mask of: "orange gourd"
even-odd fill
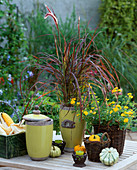
[[[84,151],[85,154],[86,152],[86,148],[84,146],[76,145],[74,148],[75,153],[77,151]]]

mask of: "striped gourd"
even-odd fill
[[[109,166],[114,164],[118,161],[119,155],[119,154],[115,148],[111,147],[112,148],[106,148],[102,150],[99,156],[100,156],[100,161],[106,165],[110,165]]]
[[[61,151],[60,148],[59,148],[56,146],[51,146],[50,156],[49,154],[49,156],[54,158],[55,157],[59,157],[61,155]]]

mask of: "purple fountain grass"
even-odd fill
[[[47,17],[51,16],[55,23],[59,35],[54,34],[56,53],[55,55],[49,55],[45,53],[39,53],[44,56],[38,58],[38,60],[35,64],[39,72],[38,77],[44,72],[44,74],[48,74],[52,77],[46,82],[40,82],[38,81],[34,84],[41,84],[39,88],[37,89],[35,93],[42,87],[46,88],[46,95],[49,87],[49,92],[54,91],[57,95],[59,99],[61,104],[65,106],[72,106],[69,101],[73,98],[77,98],[80,102],[81,114],[82,119],[82,112],[84,104],[83,105],[84,99],[83,101],[81,95],[86,95],[90,97],[89,93],[94,94],[89,84],[89,83],[95,87],[99,87],[100,89],[104,89],[104,92],[108,92],[108,83],[112,88],[112,90],[115,86],[119,86],[119,79],[117,74],[114,68],[107,58],[98,54],[99,50],[92,50],[94,40],[98,34],[96,28],[93,35],[89,34],[85,34],[82,38],[80,35],[80,17],[78,20],[78,35],[66,42],[65,36],[61,33],[58,25],[58,21],[56,15],[49,9],[47,5],[45,5],[48,11],[44,18],[47,19]],[[84,93],[82,90],[83,86],[85,88]],[[104,99],[106,97],[106,93],[104,93]],[[24,115],[27,110],[27,108],[25,108]],[[21,83],[20,88],[21,90]],[[29,103],[27,106],[28,107]]]

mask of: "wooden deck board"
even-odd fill
[[[54,170],[69,170],[71,169],[78,170],[79,168],[73,166],[74,161],[73,163],[72,154],[70,153],[66,153],[57,158],[48,158],[47,160],[43,161],[32,161],[29,157],[28,155],[23,156],[9,159],[0,158],[0,166],[10,167],[15,168],[20,168],[30,170],[41,170],[45,169]],[[102,169],[111,170],[122,170],[126,169],[131,166],[137,163],[137,142],[131,141],[127,141],[126,140],[123,154],[120,157],[118,163],[110,167],[106,166],[101,163],[97,163],[86,160],[85,164],[88,165],[82,169],[86,170],[93,168],[91,169],[93,170],[104,170]]]

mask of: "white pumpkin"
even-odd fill
[[[100,161],[106,165],[110,165],[109,166],[114,164],[118,161],[119,157],[119,154],[115,148],[111,147],[112,148],[106,148],[102,150],[99,156],[100,156]]]
[[[48,156],[53,157],[59,157],[61,155],[61,151],[59,147],[55,146],[51,146],[51,148],[50,155]]]

